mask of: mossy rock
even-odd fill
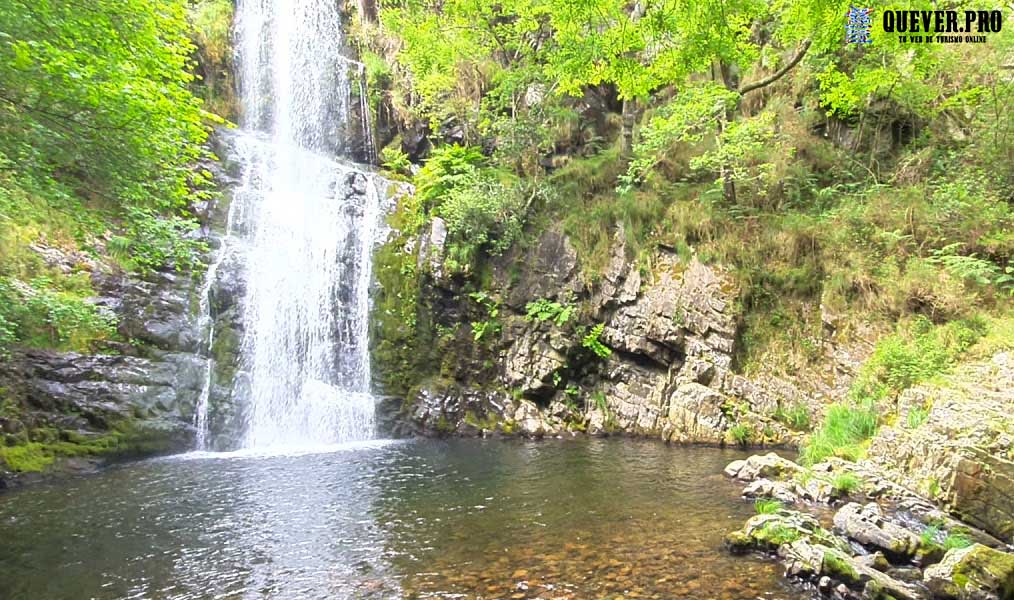
[[[923,580],[936,597],[954,600],[1014,600],[1014,554],[991,549],[979,543],[966,548],[949,550],[941,562],[926,569]]]
[[[156,423],[138,423],[130,421],[124,421],[115,425],[112,430],[104,433],[90,433],[45,427],[29,431],[29,440],[17,444],[0,446],[0,468],[17,474],[42,473],[52,470],[66,459],[89,458],[104,460],[146,456],[170,452],[180,449],[183,436],[178,428]]]

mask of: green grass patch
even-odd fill
[[[855,474],[846,472],[835,475],[831,481],[832,488],[838,492],[844,494],[850,494],[860,489],[863,484],[863,480]]]
[[[875,405],[871,400],[856,404],[835,403],[829,407],[823,421],[811,435],[803,447],[802,460],[806,465],[812,465],[830,457],[835,456],[849,460],[858,460],[865,453],[865,442],[875,434],[879,421],[879,415]]]
[[[766,499],[762,498],[756,500],[754,505],[757,514],[774,514],[783,508],[783,504],[779,501],[774,499]]]
[[[775,420],[780,422],[792,429],[798,431],[808,431],[811,427],[811,418],[810,413],[806,406],[802,404],[796,404],[788,407],[779,406],[772,415]]]
[[[737,423],[728,430],[727,436],[733,443],[744,447],[750,444],[753,438],[753,430],[747,424]]]

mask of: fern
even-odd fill
[[[600,358],[606,358],[610,356],[612,351],[609,347],[603,344],[599,339],[604,329],[604,324],[600,323],[592,328],[582,339],[582,346],[590,350]]]

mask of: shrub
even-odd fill
[[[472,180],[480,167],[486,165],[486,159],[477,148],[452,145],[435,148],[430,157],[415,176],[416,192],[426,210],[438,206],[452,189],[464,185]]]
[[[73,293],[55,288],[49,278],[40,277],[27,284],[19,280],[10,278],[0,278],[0,350],[16,342],[32,347],[52,348],[64,350],[89,351],[94,341],[107,339],[115,335],[115,320],[112,315],[102,312],[95,306],[85,301]]]
[[[411,162],[407,153],[403,152],[399,146],[393,144],[385,147],[381,150],[381,163],[385,169],[393,173],[401,175],[409,175],[411,172]]]
[[[464,265],[472,264],[478,252],[482,250],[491,255],[500,255],[520,237],[528,205],[518,185],[501,182],[490,173],[475,173],[463,177],[445,194],[435,212],[446,221],[450,242],[449,257],[459,264]]]
[[[207,245],[203,242],[187,236],[200,225],[194,220],[174,216],[162,217],[147,209],[131,208],[127,211],[127,218],[123,236],[114,236],[109,243],[109,250],[129,267],[143,273],[148,273],[168,267],[172,267],[177,271],[186,271],[203,268],[200,255],[207,251]]]

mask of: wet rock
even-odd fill
[[[517,258],[525,268],[520,271],[518,280],[509,290],[506,304],[520,310],[529,302],[538,298],[557,299],[575,294],[583,289],[577,278],[578,270],[577,253],[567,236],[554,228],[545,231],[523,257]]]
[[[444,220],[439,217],[435,217],[431,220],[429,231],[424,233],[419,240],[419,248],[417,268],[421,271],[431,273],[436,280],[443,279],[443,264],[446,253],[447,226]]]
[[[841,582],[835,590],[844,597],[852,597],[851,590],[861,591],[860,597],[874,599],[918,600],[923,597],[915,587],[895,579],[869,566],[854,558],[846,551],[840,548],[834,548],[804,539],[800,539],[779,548],[779,554],[786,566],[786,575],[822,579],[826,577],[831,580]]]
[[[531,437],[541,437],[545,435],[550,435],[558,433],[559,428],[545,418],[533,402],[525,400],[520,400],[512,418],[522,434]]]
[[[933,593],[935,598],[951,600],[1014,600],[1014,554],[998,551],[976,543],[968,548],[949,550],[941,562],[926,569],[924,575],[925,584]]]
[[[915,556],[921,545],[920,537],[905,528],[887,520],[877,504],[871,503],[864,506],[853,502],[845,505],[834,515],[834,524],[836,529],[862,544],[883,550],[888,556],[903,559],[909,559]]]

